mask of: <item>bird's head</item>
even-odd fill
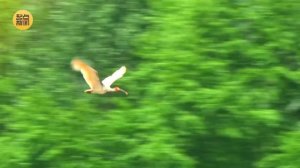
[[[114,87],[115,92],[120,92],[120,91],[126,94],[127,96],[128,94],[128,92],[118,87]]]

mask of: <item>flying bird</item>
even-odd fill
[[[128,95],[128,92],[118,87],[113,87],[112,89],[111,85],[117,80],[124,76],[127,67],[123,66],[117,70],[111,75],[107,77],[101,82],[97,71],[81,60],[76,58],[71,61],[71,65],[73,69],[73,70],[82,72],[83,77],[90,88],[84,91],[85,93],[94,94],[104,94],[108,92],[122,92]]]

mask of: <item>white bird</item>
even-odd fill
[[[111,85],[117,80],[120,79],[124,75],[126,71],[126,67],[124,66],[117,70],[110,76],[106,77],[101,83],[98,76],[98,72],[87,64],[81,60],[76,58],[71,61],[71,63],[73,70],[81,72],[87,84],[89,85],[90,89],[88,89],[84,91],[85,93],[96,94],[104,94],[108,92],[124,92],[128,96],[128,92],[118,87],[113,87],[112,89]]]

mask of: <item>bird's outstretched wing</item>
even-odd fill
[[[71,63],[73,69],[81,72],[86,82],[89,86],[91,89],[96,90],[102,90],[103,88],[101,84],[100,80],[98,76],[98,72],[87,64],[81,60],[79,59],[73,59]]]
[[[106,87],[110,87],[112,83],[113,83],[117,80],[121,78],[125,73],[126,72],[126,68],[127,67],[123,66],[121,68],[116,71],[110,76],[106,77],[102,82],[102,84]]]

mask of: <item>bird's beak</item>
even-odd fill
[[[128,92],[122,89],[120,89],[120,91],[126,94],[127,96],[128,94]]]

